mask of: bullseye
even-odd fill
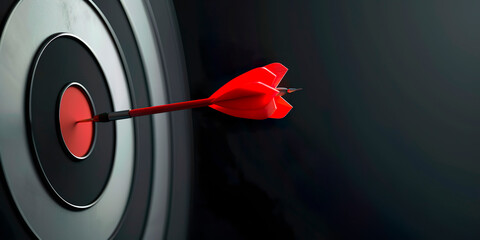
[[[72,83],[65,88],[60,99],[59,108],[59,124],[62,138],[66,147],[73,156],[79,159],[83,159],[87,157],[92,147],[94,141],[95,129],[94,123],[89,122],[81,123],[77,123],[77,121],[87,118],[91,118],[94,114],[92,103],[90,98],[85,88],[81,85],[77,83]]]

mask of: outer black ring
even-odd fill
[[[73,158],[73,160],[83,160],[89,157],[95,147],[95,145],[97,138],[97,124],[93,124],[94,128],[93,140],[90,146],[90,148],[86,155],[81,157],[77,156],[70,151],[66,144],[62,134],[61,135],[60,122],[60,104],[64,94],[67,89],[72,86],[77,86],[81,88],[88,99],[90,104],[89,104],[91,112],[95,115],[96,115],[95,107],[91,96],[87,89],[81,84],[77,82],[71,82],[65,86],[61,92],[57,101],[57,119],[58,133],[60,133],[59,139],[62,139],[64,148],[64,150],[70,153]]]
[[[171,150],[170,196],[168,218],[164,239],[187,239],[189,226],[191,184],[192,174],[193,145],[192,122],[191,110],[170,112],[170,130],[171,134],[170,138]],[[150,20],[154,26],[158,44],[159,44],[167,89],[167,93],[169,102],[178,102],[190,99],[189,89],[181,36],[179,30],[175,8],[171,0],[142,0],[147,6],[150,16]]]

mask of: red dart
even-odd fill
[[[302,89],[290,88],[277,88],[278,85],[286,73],[288,69],[279,63],[273,63],[262,67],[256,68],[245,73],[235,78],[224,85],[208,98],[183,102],[129,110],[99,114],[90,119],[81,120],[77,122],[105,122],[122,119],[147,115],[207,106],[229,115],[237,117],[250,119],[283,118],[293,107],[280,96],[297,91]]]

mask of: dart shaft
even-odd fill
[[[112,121],[134,117],[149,115],[173,111],[188,109],[200,107],[204,107],[208,106],[212,103],[212,99],[206,98],[207,99],[202,99],[183,102],[169,104],[149,107],[135,109],[129,110],[121,111],[106,113],[99,114],[93,117],[90,121],[99,122],[105,122]]]
[[[130,117],[134,117],[154,114],[173,111],[181,110],[200,107],[205,107],[211,104],[213,99],[207,98],[206,99],[202,99],[183,102],[169,104],[157,106],[141,108],[130,110],[129,113]]]

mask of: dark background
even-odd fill
[[[250,69],[274,62],[281,62],[290,69],[281,85],[305,89],[285,97],[294,107],[285,119],[257,121],[233,118],[210,109],[192,110],[194,133],[194,163],[189,237],[193,239],[359,239],[480,239],[480,154],[479,148],[480,96],[480,1],[295,1],[279,0],[257,1],[200,1],[174,0],[184,47],[190,87],[191,99],[207,97],[230,79]]]

